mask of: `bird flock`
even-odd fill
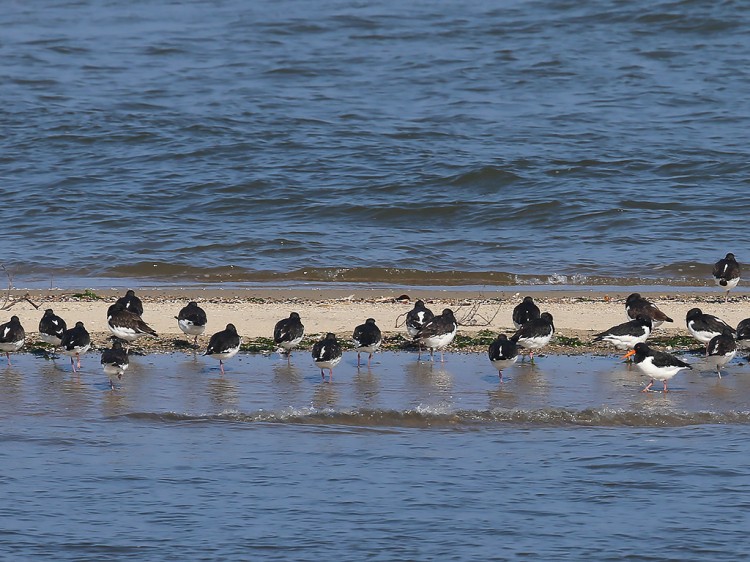
[[[629,350],[622,358],[632,360],[651,380],[643,390],[650,391],[656,379],[663,383],[663,391],[667,392],[667,382],[680,371],[692,367],[671,354],[651,348],[645,343],[655,327],[674,321],[653,303],[634,292],[625,300],[625,311],[629,320],[596,335],[592,341],[609,343],[619,350]],[[530,361],[534,363],[534,351],[543,348],[552,340],[555,332],[553,317],[549,312],[542,312],[529,295],[512,310],[512,321],[516,331],[511,335],[500,333],[487,349],[490,362],[503,381],[503,370],[517,361],[523,349],[527,350]],[[105,374],[109,376],[110,388],[115,389],[114,379],[121,379],[129,365],[128,348],[131,343],[144,336],[157,336],[157,332],[142,320],[143,304],[132,289],[107,309],[107,324],[114,337],[112,346],[102,352],[100,363]],[[721,375],[721,370],[735,355],[738,349],[750,349],[750,318],[742,320],[735,329],[719,318],[693,307],[686,315],[686,327],[693,338],[705,345],[706,361]],[[450,307],[435,315],[421,300],[417,300],[413,308],[406,314],[405,325],[408,336],[417,344],[420,360],[423,348],[430,351],[430,360],[434,361],[434,351],[438,349],[444,362],[443,352],[454,340],[459,325]],[[77,373],[81,367],[81,356],[91,348],[91,338],[83,323],[79,321],[71,328],[50,309],[46,309],[39,323],[39,337],[70,357],[71,369]],[[211,335],[204,355],[219,360],[220,373],[224,376],[224,361],[233,358],[241,348],[241,336],[230,322],[224,329]],[[311,356],[324,381],[327,369],[329,383],[343,355],[342,348],[334,333],[329,332],[312,346]],[[292,351],[302,342],[305,332],[300,315],[293,311],[288,317],[278,321],[274,327],[273,340],[290,361]],[[361,353],[368,353],[367,366],[370,367],[373,355],[381,346],[383,339],[375,319],[369,318],[354,329],[352,336],[358,367],[362,364]],[[189,302],[175,317],[180,331],[193,338],[193,345],[197,348],[197,338],[206,331],[207,313],[195,302]],[[718,286],[725,290],[725,303],[729,292],[740,281],[740,266],[731,252],[714,265],[712,273]],[[25,331],[16,315],[0,327],[0,348],[11,365],[10,353],[19,351],[25,343]]]

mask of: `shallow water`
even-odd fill
[[[733,250],[743,262],[742,249],[721,233],[742,232],[750,207],[747,191],[750,108],[747,102],[750,8],[738,2],[505,2],[501,4],[385,1],[375,5],[346,1],[178,1],[163,5],[119,1],[10,3],[0,12],[3,104],[0,109],[2,188],[0,255],[17,285],[77,287],[107,277],[124,286],[141,283],[352,282],[430,285],[602,284],[703,286],[715,260]]]
[[[737,560],[747,553],[750,479],[745,446],[750,434],[750,374],[745,362],[732,362],[721,381],[707,371],[676,376],[669,394],[639,392],[644,379],[612,357],[539,357],[535,366],[518,365],[508,369],[502,384],[483,355],[448,354],[446,365],[419,363],[412,354],[378,354],[371,370],[357,369],[354,353],[347,353],[331,384],[323,383],[306,353],[294,355],[291,367],[279,356],[244,355],[228,362],[226,376],[220,377],[216,362],[180,354],[133,357],[131,370],[113,393],[91,354],[84,357],[84,373],[73,376],[66,361],[51,362],[29,355],[15,356],[15,366],[0,371],[0,455],[4,469],[0,482],[0,508],[4,515],[0,552],[9,558],[191,560],[456,559]]]

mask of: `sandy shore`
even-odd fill
[[[460,324],[459,335],[489,337],[486,331],[512,333],[511,312],[525,294],[505,292],[472,293],[446,290],[434,295],[383,289],[342,290],[198,289],[135,290],[145,305],[143,319],[159,333],[159,338],[141,338],[134,347],[143,351],[171,351],[185,348],[186,337],[179,330],[175,317],[182,306],[191,300],[197,301],[207,312],[209,322],[206,334],[199,339],[199,345],[205,346],[211,334],[233,322],[247,345],[254,343],[268,347],[275,323],[296,310],[301,316],[307,332],[303,347],[309,347],[319,334],[331,331],[348,342],[354,327],[369,317],[374,318],[394,348],[405,347],[403,317],[417,298],[422,298],[436,314],[448,307],[453,309]],[[532,295],[542,310],[550,312],[554,318],[558,343],[547,350],[551,352],[612,352],[607,345],[589,343],[594,335],[626,320],[624,302],[629,292],[591,292],[533,291]],[[98,291],[94,294],[82,291],[9,291],[0,300],[4,304],[0,321],[5,322],[15,313],[28,333],[27,348],[36,344],[38,323],[45,308],[51,308],[71,326],[79,320],[84,322],[98,348],[107,346],[110,335],[106,321],[106,310],[124,291]],[[726,303],[718,291],[714,293],[641,293],[653,301],[675,321],[671,324],[665,323],[651,335],[666,344],[666,338],[689,335],[685,326],[685,312],[696,306],[723,319],[734,326],[741,320],[750,316],[750,296],[740,291]],[[462,349],[483,350],[485,345],[467,343]],[[396,300],[405,293],[411,300]]]

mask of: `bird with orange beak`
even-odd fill
[[[634,356],[634,362],[639,367],[642,372],[651,378],[650,383],[642,390],[647,393],[653,385],[655,380],[660,380],[663,384],[663,392],[668,392],[667,385],[667,381],[674,377],[681,369],[690,369],[693,367],[670,354],[651,349],[644,343],[637,343],[635,347],[622,357],[622,359],[627,359]]]

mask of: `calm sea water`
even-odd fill
[[[117,391],[111,393],[92,353],[83,357],[83,374],[75,378],[65,358],[57,363],[29,354],[16,357],[14,367],[0,369],[0,513],[0,556],[6,559],[105,560],[553,560],[739,560],[750,549],[750,470],[748,462],[750,376],[746,362],[733,361],[722,379],[698,370],[673,379],[670,394],[641,394],[642,376],[610,357],[540,357],[536,364],[510,367],[502,384],[484,356],[450,354],[445,365],[416,362],[413,354],[379,353],[371,370],[357,369],[354,353],[347,353],[331,384],[323,383],[306,353],[298,353],[290,366],[279,356],[242,355],[227,363],[226,377],[220,377],[216,361],[184,354],[137,356]]]
[[[742,2],[664,1],[405,2],[188,0],[164,3],[123,0],[8,2],[1,12],[0,178],[2,185],[0,257],[18,285],[90,286],[105,278],[150,283],[339,281],[432,284],[705,284],[710,264],[730,250],[744,260],[741,237],[750,208],[750,103],[749,98],[750,6]]]

